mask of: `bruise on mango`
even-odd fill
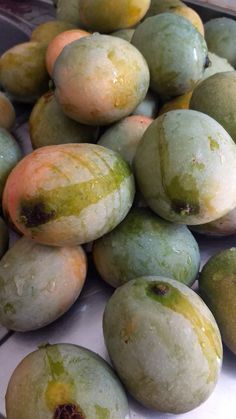
[[[37,200],[33,203],[31,203],[27,201],[21,205],[20,219],[27,228],[31,228],[36,227],[39,225],[45,224],[51,220],[53,219],[56,214],[56,210],[48,210],[44,202],[39,200],[37,202]]]
[[[54,416],[54,419],[86,419],[86,417],[84,414],[76,405],[72,404],[63,404],[65,405],[61,405],[56,408]]]
[[[100,179],[97,175],[94,179],[84,182],[65,186],[57,187],[51,190],[44,190],[37,196],[27,199],[22,200],[20,207],[19,222],[23,224],[28,228],[34,228],[64,216],[79,215],[81,211],[90,205],[95,204],[99,201],[119,188],[124,180],[131,175],[131,170],[127,164],[120,158],[109,171],[107,175],[103,175]]]

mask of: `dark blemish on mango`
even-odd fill
[[[200,210],[200,206],[197,204],[189,203],[176,199],[174,199],[171,204],[171,207],[174,212],[183,216],[188,215],[195,215],[199,214]]]
[[[169,291],[169,286],[163,283],[153,283],[155,284],[150,284],[149,289],[151,292],[158,296],[162,296],[166,295]]]
[[[61,217],[74,216],[79,216],[82,210],[90,205],[95,204],[120,188],[121,184],[131,175],[131,169],[120,157],[109,170],[108,174],[102,176],[100,173],[100,169],[97,169],[98,165],[93,167],[97,170],[93,179],[85,182],[71,184],[64,186],[58,186],[51,190],[42,190],[41,194],[32,198],[26,199],[21,203],[20,214],[20,222],[28,228],[34,228]],[[74,159],[82,166],[81,159],[75,155]],[[102,159],[101,155],[99,155],[101,161]],[[55,166],[53,166],[53,170],[55,170]]]
[[[204,69],[206,69],[212,66],[212,62],[210,60],[209,56],[207,55],[205,60]]]
[[[57,407],[55,411],[54,418],[52,419],[86,419],[86,417],[82,411],[82,410],[77,407],[76,405],[72,404],[65,404]]]
[[[36,202],[34,203],[26,203],[22,204],[20,214],[20,218],[22,223],[28,228],[36,227],[40,225],[45,224],[55,217],[56,212],[53,210],[48,210],[43,202]]]

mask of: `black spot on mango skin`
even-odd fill
[[[23,203],[21,207],[20,216],[21,222],[28,228],[36,227],[40,225],[44,224],[48,222],[54,218],[56,212],[54,210],[50,210],[46,208],[45,204],[42,202],[36,202],[32,205]]]
[[[153,283],[155,284],[150,284],[149,291],[153,293],[158,296],[162,296],[166,295],[169,291],[169,289],[168,285],[161,283]]]
[[[65,404],[57,407],[53,419],[86,419],[86,417],[84,414],[76,405],[72,404]]]
[[[199,214],[200,210],[200,206],[198,204],[190,203],[185,202],[177,199],[173,199],[175,200],[172,200],[171,206],[174,212],[181,215],[195,215]]]
[[[212,62],[211,62],[209,57],[207,54],[204,66],[204,69],[206,69],[212,66]]]

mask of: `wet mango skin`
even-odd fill
[[[210,311],[197,294],[183,284],[176,281],[158,276],[148,276],[132,280],[118,288],[108,302],[104,312],[103,327],[106,345],[113,364],[121,380],[133,396],[145,406],[162,412],[175,413],[183,413],[194,409],[206,400],[212,392],[219,377],[222,359],[222,345],[219,330],[213,316]]]
[[[236,205],[235,180],[236,173],[235,160],[236,147],[232,139],[222,126],[205,114],[191,110],[174,110],[166,113],[156,119],[147,129],[138,147],[134,162],[135,172],[138,185],[147,203],[153,211],[169,221],[192,225],[203,224],[217,219],[233,209]]]
[[[127,399],[122,386],[111,368],[102,358],[86,348],[70,344],[57,344],[55,345],[47,345],[26,356],[14,371],[8,386],[6,397],[6,410],[8,419],[48,419],[66,417],[85,419],[89,418],[94,419],[130,419]]]

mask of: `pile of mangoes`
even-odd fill
[[[179,0],[59,0],[55,2],[57,19],[38,26],[27,43],[17,45],[4,53],[0,59],[0,117],[0,190],[4,221],[0,218],[0,324],[11,330],[25,332],[38,329],[53,322],[68,310],[79,297],[87,276],[87,243],[92,249],[93,262],[101,278],[116,289],[105,309],[103,323],[104,340],[117,376],[105,361],[87,349],[69,344],[47,345],[28,355],[13,372],[6,394],[7,419],[128,419],[129,413],[128,402],[122,385],[142,405],[160,412],[183,413],[196,408],[210,396],[219,378],[222,361],[222,340],[236,354],[235,309],[236,249],[229,249],[211,258],[199,275],[200,259],[198,244],[190,229],[201,234],[219,236],[236,234],[236,112],[236,21],[228,18],[215,19],[203,25],[199,14]],[[29,122],[29,130],[33,151],[25,157],[10,131],[14,128],[15,114],[10,98],[14,102],[27,102],[33,104]],[[6,224],[22,236],[8,251],[8,229]],[[191,288],[198,277],[201,299]]]

